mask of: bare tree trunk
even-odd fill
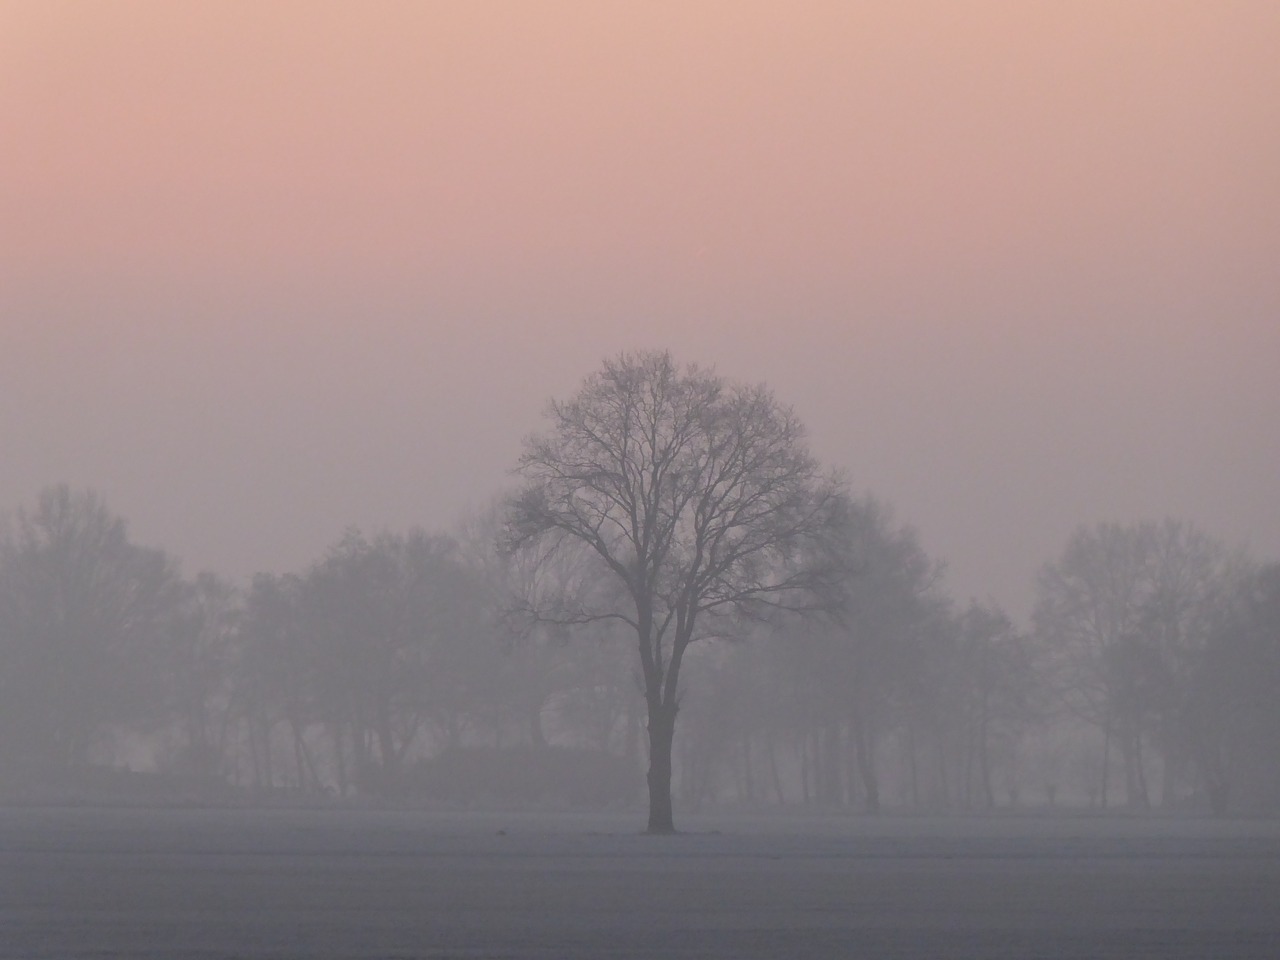
[[[669,834],[675,832],[673,816],[671,787],[672,777],[672,752],[676,706],[650,703],[648,723],[649,749],[649,767],[647,778],[649,797],[649,812],[647,832],[653,834]]]
[[[810,781],[809,738],[806,734],[800,737],[800,776],[802,791],[802,804],[807,808],[811,802]]]
[[[935,802],[943,809],[949,809],[951,805],[951,788],[947,748],[943,734],[939,730],[935,735],[936,763],[938,782],[938,786],[935,792]]]
[[[375,735],[377,739],[379,762],[377,773],[377,792],[385,797],[391,789],[393,784],[398,778],[398,762],[399,758],[391,725],[390,706],[385,700],[377,705],[375,716],[376,724]]]
[[[771,737],[767,743],[767,756],[769,763],[770,773],[777,803],[780,808],[786,804],[785,795],[776,757],[776,743]]]
[[[916,749],[914,722],[908,722],[906,730],[910,783],[910,795],[912,807],[918,808],[920,804],[919,795],[919,776]]]
[[[251,744],[256,740],[257,746],[255,761],[255,787],[260,790],[270,790],[274,788],[274,774],[271,744],[272,724],[264,715],[251,722]]]
[[[246,721],[247,740],[253,789],[256,793],[262,789],[262,777],[259,744],[256,732],[256,717],[250,713]]]
[[[531,742],[534,747],[541,748],[549,746],[542,725],[542,703],[540,702],[535,706],[531,707],[528,714],[528,726]]]
[[[873,737],[862,717],[855,720],[852,732],[857,758],[857,765],[865,796],[865,808],[867,813],[876,814],[880,809],[880,801],[878,781],[875,765]]]
[[[1145,811],[1150,810],[1150,801],[1142,749],[1142,735],[1140,730],[1135,730],[1132,743],[1132,762],[1135,791],[1135,799],[1138,806]]]
[[[1167,809],[1173,807],[1176,803],[1178,787],[1184,767],[1185,757],[1183,742],[1177,735],[1177,730],[1166,714],[1161,716],[1161,729],[1164,748],[1162,752],[1160,795],[1160,807]]]
[[[340,721],[334,721],[331,728],[331,735],[337,772],[339,796],[345,798],[348,793],[348,779],[343,738],[343,729]]]
[[[823,775],[821,740],[821,726],[815,726],[806,741],[806,747],[810,760],[810,769],[812,780],[812,797],[814,804],[820,806],[823,801]]]
[[[858,757],[856,725],[851,718],[846,733],[843,753],[844,779],[846,785],[845,806],[854,807],[857,803],[858,777],[857,769]]]
[[[837,723],[833,721],[822,727],[822,775],[821,800],[828,808],[840,806],[841,796],[840,760],[839,741],[839,728]]]
[[[308,792],[308,765],[304,756],[304,747],[297,723],[290,723],[293,743],[296,785],[299,792]]]
[[[1100,799],[1100,808],[1106,810],[1108,803],[1108,794],[1110,759],[1111,731],[1109,720],[1104,726],[1104,745],[1102,763]]]
[[[981,783],[985,807],[989,810],[995,807],[995,801],[992,783],[988,743],[987,720],[985,706],[979,730],[979,754]]]
[[[966,718],[961,740],[957,789],[958,793],[957,800],[962,809],[972,809],[974,787],[973,782],[975,757],[977,749],[975,742],[975,736]]]

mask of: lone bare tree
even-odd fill
[[[511,504],[510,544],[517,547],[539,540],[549,549],[588,549],[609,573],[619,589],[589,592],[540,615],[576,624],[619,619],[635,630],[648,716],[649,760],[649,833],[674,832],[671,791],[673,737],[680,696],[679,673],[688,646],[699,638],[724,633],[733,614],[758,615],[771,607],[801,605],[828,580],[829,566],[819,545],[842,498],[838,483],[824,477],[806,447],[802,423],[764,387],[731,383],[699,366],[678,367],[666,351],[622,355],[588,378],[573,399],[549,405],[550,429],[528,440],[518,468],[527,485]]]

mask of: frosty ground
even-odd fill
[[[641,958],[890,958],[1280,958],[1280,822],[1009,816],[982,819],[684,817],[680,836],[650,837],[637,832],[642,815],[444,814],[414,812],[28,808],[0,808],[0,956],[8,958]]]

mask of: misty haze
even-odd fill
[[[0,0],[0,865],[0,958],[427,957],[1239,957],[1280,957],[1280,338],[1277,6],[1083,2],[1059,5],[483,4],[60,5]]]

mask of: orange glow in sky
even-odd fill
[[[232,574],[305,563],[347,524],[443,524],[500,487],[542,400],[569,391],[605,354],[657,345],[740,378],[765,380],[809,422],[818,453],[897,506],[951,564],[960,592],[1024,598],[1030,575],[1078,522],[1175,514],[1279,554],[1280,416],[1280,5],[1271,2],[601,3],[0,2],[0,435],[9,462],[0,478],[0,510],[28,501],[41,483],[64,479],[99,487],[144,537]]]

